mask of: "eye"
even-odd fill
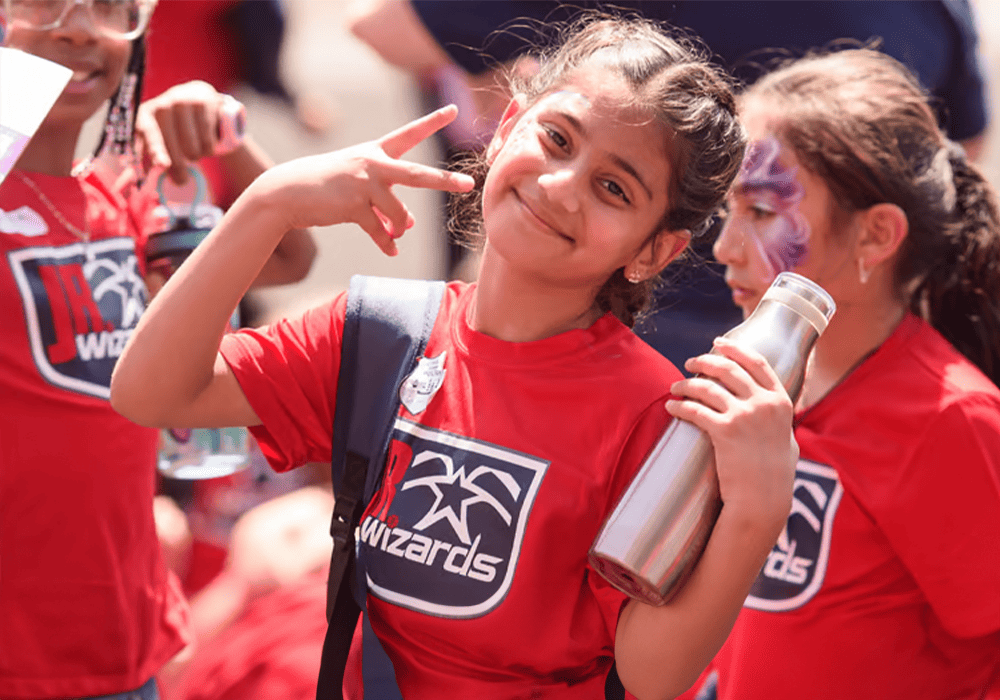
[[[552,143],[561,150],[567,150],[569,145],[568,139],[560,132],[555,128],[549,125],[542,125],[542,128]]]
[[[766,221],[775,215],[775,211],[768,206],[758,203],[752,203],[747,207],[751,218],[755,221],[761,222]]]
[[[631,203],[631,201],[621,186],[616,182],[612,180],[602,180],[602,183],[605,188],[610,194],[626,203]]]

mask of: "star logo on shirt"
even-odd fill
[[[403,485],[403,490],[419,487],[429,488],[434,495],[434,500],[428,512],[412,527],[420,532],[441,520],[446,520],[463,544],[470,545],[472,541],[468,526],[468,511],[471,506],[482,503],[494,509],[508,526],[512,523],[512,515],[493,494],[476,482],[485,476],[490,475],[503,486],[511,497],[516,500],[520,494],[521,488],[510,474],[485,466],[476,467],[466,476],[464,465],[456,469],[450,455],[425,450],[414,459],[413,466],[432,460],[439,460],[445,466],[445,473],[411,480]]]

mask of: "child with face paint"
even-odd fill
[[[689,363],[703,377],[687,379],[628,330],[649,296],[650,283],[720,206],[743,157],[744,138],[727,80],[693,50],[645,21],[587,20],[541,61],[539,73],[517,87],[487,154],[481,196],[484,247],[478,284],[449,283],[424,356],[427,403],[403,401],[394,424],[386,481],[362,520],[359,544],[369,579],[368,612],[405,698],[602,698],[613,660],[626,688],[641,698],[672,697],[687,688],[721,645],[789,510],[794,456],[789,398],[762,357],[728,342]],[[152,303],[116,367],[111,397],[117,409],[144,425],[250,425],[275,469],[329,461],[345,297],[269,327],[219,338],[232,308],[283,230],[288,226],[357,222],[389,256],[413,219],[392,190],[398,184],[467,193],[474,178],[399,160],[408,150],[455,119],[449,106],[370,143],[277,166],[255,182]],[[683,592],[668,606],[655,608],[628,599],[587,567],[586,554],[601,523],[672,416],[691,420],[709,432],[716,450],[724,507],[704,556]],[[340,687],[320,688],[321,697],[339,697]],[[151,381],[160,400],[151,403],[145,390]],[[360,664],[357,647],[348,664]]]
[[[218,109],[224,96],[197,86],[180,86],[151,106],[136,110],[136,96],[141,88],[144,37],[154,6],[153,0],[34,2],[4,0],[0,7],[5,45],[69,67],[72,77],[0,188],[0,557],[0,697],[9,700],[53,698],[157,698],[154,676],[190,639],[190,625],[179,587],[163,563],[152,512],[158,432],[123,419],[108,403],[112,366],[146,305],[143,269],[144,218],[156,202],[138,189],[135,176],[141,158],[127,158],[138,146],[157,164],[183,170],[188,161],[213,150]],[[110,99],[111,108],[95,159],[74,163],[82,128]],[[249,140],[230,155],[247,163],[256,159]],[[301,242],[310,234],[293,235]]]
[[[789,269],[822,284],[837,302],[837,313],[815,347],[796,414],[795,434],[801,448],[792,511],[750,594],[730,639],[713,664],[720,700],[983,698],[1000,691],[1000,393],[1000,232],[995,194],[959,148],[941,135],[922,88],[900,64],[876,51],[852,50],[793,62],[755,83],[742,98],[741,113],[752,141],[729,198],[729,216],[714,248],[738,305],[749,314],[776,273]]]

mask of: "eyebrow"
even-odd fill
[[[614,153],[608,154],[615,163],[637,181],[646,193],[649,199],[653,200],[653,194],[639,173],[631,163]],[[569,112],[561,111],[560,114],[583,136],[587,136],[588,133],[582,122]]]

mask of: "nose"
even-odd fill
[[[744,230],[731,218],[726,220],[713,246],[713,255],[718,262],[728,266],[741,264],[746,262],[745,251]]]
[[[67,10],[62,23],[55,31],[62,31],[69,34],[79,34],[89,36],[97,36],[99,33],[94,18],[90,4],[84,0],[73,0]]]
[[[576,169],[570,166],[563,166],[540,175],[538,179],[539,187],[550,201],[560,204],[569,212],[575,212],[579,210],[578,175]]]

